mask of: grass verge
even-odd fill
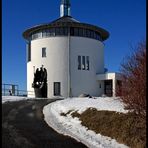
[[[112,111],[99,111],[93,108],[90,108],[81,114],[77,113],[79,112],[74,112],[70,114],[73,116],[73,117],[77,117],[82,121],[82,125],[88,127],[88,129],[95,131],[96,133],[100,133],[102,135],[110,137],[117,140],[120,143],[122,143],[132,148],[146,148],[146,120],[141,120],[138,116],[133,113],[129,113],[125,114]],[[68,113],[62,115],[64,115],[65,116],[71,112],[69,111]]]

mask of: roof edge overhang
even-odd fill
[[[56,27],[76,27],[88,29],[98,32],[101,36],[103,40],[103,41],[107,39],[109,36],[109,32],[102,28],[94,25],[92,25],[85,23],[81,23],[77,21],[71,17],[68,17],[73,19],[74,20],[65,22],[63,21],[58,21],[62,18],[60,18],[50,23],[43,24],[32,27],[23,32],[23,37],[26,39],[28,39],[31,34],[37,31],[39,31],[43,29],[46,29]]]
[[[96,74],[97,80],[102,80],[100,81],[104,80],[102,81],[107,80],[111,80],[116,79],[117,80],[121,80],[122,78],[120,73],[112,73],[114,72],[110,73],[98,74]]]

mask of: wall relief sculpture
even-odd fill
[[[41,69],[37,68],[34,74],[34,79],[32,85],[33,89],[34,87],[35,93],[35,97],[42,98],[47,98],[47,72],[46,67],[45,69],[42,65],[42,67],[39,68]]]

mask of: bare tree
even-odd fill
[[[135,113],[140,115],[140,117],[145,117],[146,115],[146,45],[145,41],[141,41],[135,49],[134,47],[134,51],[131,56],[125,58],[121,65],[122,86],[122,89],[121,88],[119,89],[118,87],[117,92],[119,94],[121,94],[121,98],[126,105],[126,108],[129,109],[133,110]],[[120,93],[119,91],[120,90]],[[121,91],[122,90],[122,93]]]

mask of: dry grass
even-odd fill
[[[70,110],[66,113],[60,113],[61,116],[66,116],[72,112],[74,111],[72,110]]]
[[[126,144],[132,148],[146,148],[146,120],[142,120],[138,118],[138,116],[133,113],[123,114],[124,113],[119,113],[112,111],[97,111],[96,109],[90,108],[88,109],[80,115],[79,113],[75,112],[74,111],[71,115],[74,117],[78,117],[82,122],[82,125],[86,126],[89,129],[101,134],[115,139],[120,143]],[[66,116],[68,113],[65,114],[65,115]],[[70,110],[69,113],[71,112]]]

